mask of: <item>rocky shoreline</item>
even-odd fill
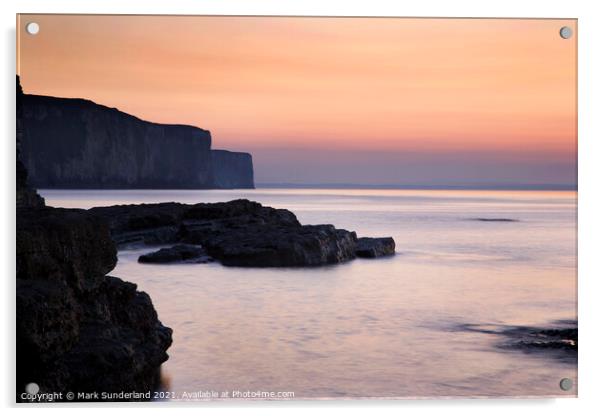
[[[395,244],[392,238],[357,238],[356,233],[336,228],[332,225],[301,225],[292,212],[263,206],[247,199],[221,203],[189,205],[174,203],[131,205],[93,208],[89,210],[52,208],[41,205],[17,207],[17,368],[18,402],[27,384],[33,382],[40,386],[40,392],[143,392],[155,390],[160,382],[160,365],[168,359],[167,350],[172,342],[172,331],[161,323],[148,295],[137,290],[136,285],[107,275],[117,264],[117,247],[135,244],[175,244],[140,257],[140,261],[150,263],[189,262],[204,263],[216,260],[225,266],[254,267],[307,267],[342,263],[358,257],[374,258],[395,253]],[[28,188],[27,195],[36,195],[35,190]],[[36,197],[29,200],[42,201]]]
[[[17,331],[17,400],[24,400],[20,395],[27,383],[36,383],[42,392],[109,392],[154,390],[159,385],[159,367],[168,357],[166,351],[172,343],[172,330],[161,324],[148,294],[136,290],[136,285],[108,275],[117,263],[116,247],[110,237],[108,228],[102,221],[82,210],[68,210],[44,207],[17,209],[17,273],[16,277]]]
[[[306,267],[342,263],[358,257],[379,257],[396,253],[393,238],[358,238],[354,232],[336,228],[332,225],[301,225],[292,212],[263,206],[257,202],[238,200],[222,203],[186,205],[172,202],[168,203],[112,206],[85,210],[47,207],[35,189],[28,185],[26,169],[19,158],[22,135],[22,92],[17,78],[16,299],[16,366],[17,402],[32,401],[25,392],[32,389],[42,397],[50,397],[54,400],[74,400],[56,393],[75,393],[75,400],[94,400],[95,394],[128,392],[147,393],[160,387],[160,365],[168,359],[167,350],[172,342],[172,330],[161,323],[148,294],[137,290],[137,285],[107,274],[117,265],[117,248],[134,244],[174,246],[141,257],[141,261],[150,263],[218,261],[225,266],[256,267]],[[137,393],[132,400],[140,400],[146,395]],[[25,389],[33,383],[35,388]]]

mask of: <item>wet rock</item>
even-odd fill
[[[227,266],[256,267],[293,267],[316,266],[340,263],[355,258],[357,239],[355,232],[337,229],[332,225],[301,225],[294,214],[290,211],[263,206],[256,202],[243,199],[220,203],[204,203],[192,205],[169,203],[92,208],[90,212],[109,222],[113,239],[121,243],[134,241],[143,242],[161,237],[157,231],[167,226],[173,231],[158,243],[164,244],[177,243],[202,245],[210,256]]]
[[[96,289],[106,274],[115,267],[117,260],[115,245],[111,239],[109,228],[100,219],[90,215],[82,210],[62,209],[45,207],[38,209],[18,209],[16,242],[17,250],[16,264],[17,268],[17,279],[30,280],[48,280],[67,283],[69,287],[79,292]]]
[[[373,258],[391,255],[395,254],[395,242],[392,237],[376,238],[363,237],[358,239],[355,253],[358,257],[369,258]]]
[[[146,244],[151,245],[176,243],[180,224],[183,213],[186,209],[187,205],[172,202],[168,203],[127,205],[119,205],[107,207],[99,207],[88,210],[93,215],[99,217],[109,225],[113,239],[118,246],[123,246],[139,244]]]
[[[182,215],[182,219],[192,225],[196,221],[221,221],[217,225],[228,228],[241,228],[249,225],[283,226],[284,227],[301,225],[294,214],[288,210],[269,207],[264,206],[259,203],[245,199],[240,199],[227,202],[209,203],[201,203],[193,205],[188,205]]]
[[[145,254],[138,258],[138,262],[143,263],[176,263],[180,262],[201,263],[207,263],[212,261],[213,259],[207,255],[206,251],[201,247],[193,245],[180,244],[169,248],[163,248],[157,251]]]
[[[355,258],[356,233],[338,229],[331,225],[305,225],[307,226],[275,227],[251,226],[243,229],[235,229],[216,234],[206,234],[200,238],[210,254],[220,260],[223,265],[229,266],[252,267],[287,267],[318,266],[345,262]]]
[[[79,340],[70,351],[59,359],[59,364],[69,369],[69,383],[74,391],[100,391],[116,392],[125,391],[144,392],[157,389],[159,382],[159,366],[169,358],[166,352],[172,342],[172,330],[162,325],[147,293],[138,291],[136,285],[108,275],[97,291],[88,293],[84,299],[89,306],[85,308],[80,326]],[[97,379],[100,375],[104,375],[102,380]]]

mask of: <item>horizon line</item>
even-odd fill
[[[312,188],[325,189],[378,189],[421,190],[555,190],[578,191],[578,184],[540,184],[536,183],[530,184],[504,183],[492,183],[472,184],[468,183],[460,184],[366,184],[344,183],[289,183],[259,182],[255,184],[256,189],[261,188],[291,188],[308,189]]]

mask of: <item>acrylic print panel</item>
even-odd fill
[[[17,401],[218,400],[278,400],[331,398],[556,397],[577,395],[576,224],[576,85],[577,21],[569,19],[496,19],[56,15],[19,15],[18,20],[17,116]]]

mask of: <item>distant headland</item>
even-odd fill
[[[31,185],[38,188],[95,189],[215,189],[254,188],[252,156],[248,153],[211,149],[211,132],[194,126],[159,124],[145,121],[116,109],[97,104],[89,100],[24,94],[22,101],[23,116],[22,120],[23,134],[21,148],[21,157],[28,171]]]

